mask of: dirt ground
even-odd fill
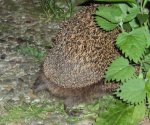
[[[39,5],[39,1],[34,0],[0,0],[0,60],[0,116],[7,114],[6,109],[12,106],[20,104],[29,103],[35,103],[33,102],[43,103],[47,98],[49,104],[56,105],[55,108],[50,110],[56,110],[53,112],[46,112],[45,117],[43,118],[36,117],[27,119],[19,120],[12,120],[7,122],[0,121],[0,125],[6,125],[4,124],[11,125],[74,125],[72,122],[68,122],[67,119],[69,119],[67,115],[63,115],[65,114],[62,109],[61,100],[59,104],[49,93],[44,92],[39,95],[34,95],[31,88],[35,80],[38,76],[38,71],[39,71],[42,60],[48,49],[52,47],[52,39],[59,30],[59,21],[52,21],[44,17],[44,15]],[[92,125],[94,120],[82,120],[75,125]],[[146,119],[142,123],[142,125],[150,125]]]

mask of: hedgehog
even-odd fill
[[[50,49],[44,61],[40,74],[38,78],[33,86],[35,92],[39,91],[43,89],[47,89],[53,95],[59,97],[64,98],[64,103],[66,107],[72,107],[75,103],[80,102],[90,101],[102,95],[107,92],[111,92],[115,87],[116,89],[116,84],[106,84],[104,79],[104,75],[105,71],[112,60],[120,54],[115,47],[114,42],[116,37],[119,32],[118,28],[109,32],[104,31],[97,26],[92,15],[94,12],[96,7],[92,5],[90,6],[85,6],[82,10],[75,14],[75,16],[68,20],[63,22],[60,30],[54,39],[54,47]]]

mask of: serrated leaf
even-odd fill
[[[128,22],[132,20],[136,17],[139,12],[139,7],[137,6],[132,7],[134,8],[129,8],[126,14],[127,15],[124,15],[122,16],[123,20],[123,22]]]
[[[132,30],[131,25],[129,23],[125,23],[124,22],[123,27],[126,32],[131,32]]]
[[[134,74],[135,70],[133,66],[129,65],[129,64],[128,60],[122,57],[120,57],[116,59],[111,63],[106,72],[105,78],[107,78],[105,79],[109,81],[111,80],[122,81],[127,80],[134,76]]]
[[[148,104],[149,104],[150,104],[150,98],[150,92],[147,92],[147,94]],[[150,107],[149,105],[149,109]],[[150,115],[150,114],[149,113],[149,115]]]
[[[146,72],[150,69],[150,55],[146,55],[144,60],[143,61],[143,67]]]
[[[130,25],[132,29],[135,29],[139,27],[139,26],[136,20],[134,19],[128,23],[130,24]]]
[[[138,6],[134,4],[133,3],[131,8],[128,4],[123,4],[125,3],[121,4],[117,4],[120,8],[122,11],[122,15],[121,16],[122,22],[125,22],[123,23],[128,22],[134,19],[140,11]]]
[[[147,28],[143,34],[145,35],[147,44],[147,48],[150,47],[150,34],[148,29]]]
[[[150,102],[149,98],[150,100],[149,96],[150,98],[150,69],[148,69],[146,76],[145,89],[147,93],[148,102],[149,100]]]
[[[128,10],[129,7],[128,4],[122,3],[121,4],[117,4],[120,8],[121,9],[123,14],[126,14]]]
[[[133,124],[134,125],[134,124],[137,125],[138,122],[142,121],[144,118],[146,110],[145,104],[143,103],[139,105],[137,105],[134,107],[134,111],[132,116],[132,120],[133,119],[131,124]],[[136,124],[135,124],[135,123],[136,123]]]
[[[148,14],[138,14],[137,17],[138,20],[141,25],[143,25],[146,20],[148,20],[148,16],[149,18]]]
[[[113,23],[119,23],[120,21],[120,17],[122,13],[121,9],[117,6],[115,5],[111,5],[113,6],[101,6],[97,7],[96,13],[95,14],[101,17],[102,17],[107,20]]]
[[[143,104],[134,106],[132,105],[128,105],[118,101],[116,104],[112,105],[111,104],[109,108],[108,106],[108,110],[99,114],[99,117],[96,119],[96,123],[93,125],[136,125],[141,121],[143,120],[145,113],[145,105]]]
[[[112,23],[98,16],[96,16],[95,19],[96,23],[103,29],[107,31],[113,30],[113,29],[117,27],[117,24]]]
[[[136,0],[96,0],[94,1],[105,2],[123,2],[136,3]]]
[[[131,7],[126,4],[116,4],[118,5],[105,6],[101,6],[97,7],[96,14],[97,15],[101,17],[110,22],[118,24],[121,22],[128,22],[134,19],[139,12],[139,10],[138,6],[134,5],[135,6]]]
[[[147,45],[147,37],[144,35],[146,31],[145,32],[145,28],[141,27],[143,28],[140,28],[136,29],[129,33],[125,32],[122,33],[118,35],[116,44],[125,55],[127,58],[128,56],[130,60],[132,60],[137,63],[142,57],[145,51],[145,49]]]
[[[137,104],[143,102],[144,102],[144,101],[146,97],[145,85],[145,81],[139,78],[133,78],[135,79],[131,79],[121,85],[120,88],[117,89],[116,95],[125,101],[132,104]]]
[[[149,69],[146,75],[146,77],[149,81],[150,79],[150,69]]]
[[[150,84],[150,80],[148,79],[145,84],[145,88],[147,96],[149,96],[148,98],[149,99],[150,99],[149,97],[150,97]],[[149,102],[150,100],[148,100]]]

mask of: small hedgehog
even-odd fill
[[[110,32],[106,32],[101,30],[100,28],[96,26],[93,20],[92,14],[95,10],[95,6],[86,6],[71,19],[68,21],[64,22],[62,27],[60,31],[56,36],[54,40],[55,46],[51,49],[50,49],[48,54],[44,61],[43,67],[39,77],[36,81],[33,87],[35,91],[37,91],[45,88],[49,90],[52,94],[56,96],[65,98],[65,105],[70,107],[76,103],[74,102],[79,102],[89,100],[98,97],[104,93],[113,90],[111,89],[117,86],[113,84],[104,84],[104,73],[107,67],[114,58],[119,55],[118,51],[114,48],[114,41],[116,37],[119,32],[118,30],[114,30]]]

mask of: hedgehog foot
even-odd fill
[[[81,110],[73,109],[74,104],[79,101],[79,97],[67,97],[64,101],[64,109],[67,114],[71,116],[78,116],[83,112]]]

